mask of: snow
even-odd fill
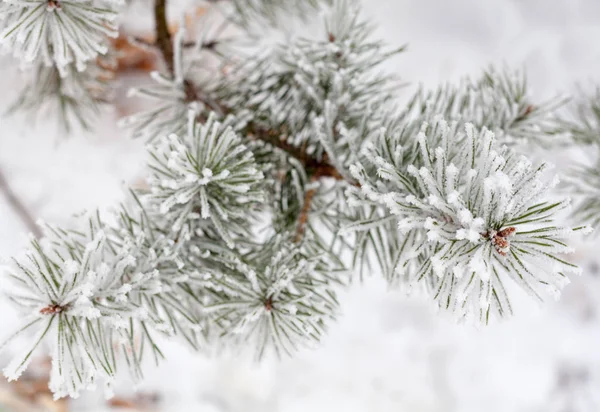
[[[389,290],[377,274],[351,287],[341,300],[343,314],[320,347],[283,361],[268,360],[258,364],[248,359],[221,354],[213,356],[194,354],[177,343],[165,342],[161,348],[168,359],[158,367],[147,365],[146,380],[138,389],[161,394],[165,411],[240,412],[265,411],[276,412],[317,411],[504,412],[508,411],[539,412],[558,410],[558,398],[590,396],[600,383],[600,320],[596,296],[600,289],[596,258],[598,242],[588,241],[579,245],[575,257],[584,267],[583,274],[567,286],[560,301],[538,306],[525,297],[515,305],[515,316],[504,322],[479,329],[458,324],[431,309],[433,305],[417,297],[406,298],[398,291]],[[600,3],[596,0],[453,0],[367,0],[366,12],[380,26],[377,32],[394,45],[409,43],[409,51],[396,58],[388,68],[400,74],[405,81],[433,86],[445,81],[453,81],[466,74],[475,75],[490,63],[525,67],[536,98],[545,98],[572,89],[575,83],[600,82]],[[145,155],[142,140],[131,140],[115,125],[115,114],[109,114],[96,134],[69,137],[57,136],[52,120],[40,121],[33,129],[27,119],[0,119],[0,167],[15,190],[36,215],[48,222],[62,224],[81,209],[114,206],[124,195],[124,185],[138,183],[144,174]],[[28,239],[24,227],[0,197],[0,256],[16,254]],[[5,68],[0,81],[0,110],[13,98],[18,76]],[[105,411],[102,394],[87,394],[73,404],[72,411]],[[0,305],[1,331],[9,330],[18,323],[16,314],[4,300]],[[573,388],[559,384],[561,376],[580,369],[587,370],[589,377]],[[134,388],[124,378],[114,388],[117,394],[129,394]],[[558,171],[565,166],[565,158],[559,158]],[[598,403],[588,411],[600,410]],[[0,360],[6,365],[6,354]]]

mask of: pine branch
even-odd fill
[[[2,1],[0,7],[0,38],[4,46],[11,50],[13,54],[25,63],[42,62],[47,66],[54,66],[65,76],[65,70],[73,63],[80,72],[100,55],[106,54],[109,47],[109,38],[116,38],[118,34],[116,23],[118,15],[116,1],[101,5],[96,2],[32,0],[19,2]]]
[[[557,182],[543,177],[546,165],[535,166],[527,159],[498,142],[493,132],[484,128],[478,129],[472,124],[448,123],[440,119],[430,124],[424,123],[416,134],[410,126],[404,129],[405,136],[390,136],[385,132],[364,148],[365,165],[352,166],[352,173],[360,181],[365,200],[380,204],[397,218],[396,226],[404,239],[402,246],[393,252],[391,272],[388,276],[395,283],[415,286],[420,283],[427,287],[440,308],[487,325],[491,316],[506,316],[512,313],[512,304],[503,284],[510,278],[540,302],[547,296],[558,297],[562,288],[569,282],[568,274],[581,272],[577,266],[557,256],[573,252],[565,241],[576,232],[588,229],[560,227],[556,221],[559,212],[568,206],[568,201],[554,202],[549,200],[549,192]],[[400,151],[389,152],[389,147],[402,147],[400,142],[416,142],[417,149],[407,149],[417,154],[408,161]],[[368,230],[386,221],[369,219],[354,225],[354,230]]]
[[[142,356],[164,357],[155,342],[155,335],[180,336],[196,350],[213,345],[252,348],[259,359],[268,351],[286,355],[321,338],[337,311],[336,288],[346,282],[349,266],[362,268],[376,257],[390,284],[424,289],[440,308],[483,323],[513,311],[504,281],[511,280],[535,298],[556,297],[579,269],[561,256],[572,252],[566,240],[584,227],[564,228],[556,224],[557,213],[567,207],[568,201],[555,202],[547,195],[557,181],[543,177],[544,165],[536,166],[505,144],[544,139],[548,114],[556,104],[535,104],[527,99],[524,77],[490,71],[481,79],[427,93],[420,91],[400,114],[394,107],[396,78],[380,73],[376,67],[404,48],[389,50],[382,41],[371,40],[372,27],[361,19],[357,1],[334,0],[321,39],[300,38],[223,72],[227,76],[204,76],[196,50],[216,47],[221,40],[187,40],[185,28],[171,35],[166,17],[167,0],[154,0],[155,41],[144,43],[164,59],[164,71],[150,73],[154,83],[133,92],[161,103],[151,109],[122,119],[135,130],[133,136],[151,139],[148,187],[134,191],[130,204],[106,215],[99,212],[82,218],[72,230],[45,225],[43,242],[33,239],[28,251],[7,264],[7,274],[16,284],[11,299],[28,316],[7,342],[32,331],[37,335],[3,371],[10,380],[20,377],[38,346],[50,344],[53,359],[50,387],[56,396],[75,395],[101,381],[111,388],[119,364],[126,362],[135,380],[142,377]],[[238,24],[278,20],[275,14],[294,6],[299,13],[328,0],[228,0],[238,15]],[[59,81],[102,51],[103,39],[81,57],[74,42],[66,57],[56,58]],[[33,221],[0,172],[0,188],[27,224]],[[36,27],[64,27],[55,13],[58,3],[54,2]],[[264,238],[256,229],[263,228],[269,217],[271,225]],[[13,40],[30,37],[29,28]],[[13,9],[11,0],[0,0],[0,4]],[[353,262],[343,262],[349,249]],[[47,0],[23,2],[26,7]],[[32,91],[24,101],[36,100]]]
[[[28,209],[12,189],[1,170],[0,171],[0,189],[4,194],[6,199],[10,206],[15,212],[31,233],[37,238],[41,238],[42,234],[40,229]]]
[[[322,160],[308,154],[300,148],[290,145],[283,139],[285,132],[278,130],[270,130],[258,127],[255,123],[250,123],[247,127],[248,134],[271,145],[280,149],[292,157],[298,160],[305,168],[308,175],[313,176],[318,174],[321,177],[331,177],[337,180],[345,180],[341,172],[326,160]],[[156,39],[155,44],[159,49],[170,72],[173,72],[173,46],[172,37],[168,29],[168,25],[166,13],[167,0],[156,0],[154,9],[155,13],[155,27]],[[198,101],[204,103],[213,110],[222,115],[233,113],[233,109],[226,106],[209,98],[206,94],[202,93],[190,79],[184,80],[185,102],[191,102]],[[350,182],[352,185],[356,182]]]

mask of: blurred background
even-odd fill
[[[29,374],[16,384],[0,383],[0,411],[105,411],[109,410],[231,412],[361,411],[454,412],[600,412],[600,283],[598,241],[588,239],[578,246],[575,258],[585,271],[567,287],[561,300],[541,307],[524,298],[517,302],[515,318],[479,330],[459,325],[433,312],[430,303],[389,290],[377,273],[342,294],[342,315],[320,347],[291,359],[256,364],[249,360],[224,356],[208,358],[176,343],[164,342],[162,349],[168,359],[159,366],[147,365],[145,382],[136,389],[126,378],[116,389],[117,397],[107,403],[99,390],[74,401],[52,402],[47,389],[47,360],[40,354]],[[388,68],[410,84],[401,92],[406,96],[420,83],[430,87],[468,75],[476,75],[490,63],[525,68],[535,97],[541,99],[572,91],[578,83],[584,86],[600,84],[600,2],[596,0],[365,0],[364,15],[378,26],[377,34],[393,45],[409,44],[408,52],[398,56]],[[125,99],[126,86],[145,81],[142,75],[123,73],[123,86],[118,90],[116,110],[104,116],[94,133],[63,137],[52,119],[39,119],[35,126],[26,118],[0,118],[0,172],[31,215],[57,224],[68,222],[70,215],[86,208],[109,207],[124,197],[124,187],[141,182],[145,169],[144,143],[131,139],[114,125],[116,118],[136,110],[136,102]],[[8,202],[5,189],[0,195],[0,256],[11,256],[26,244],[28,228]],[[22,82],[13,60],[1,58],[0,112],[14,100]],[[126,34],[142,35],[151,28],[150,6],[140,3],[134,5],[123,22]],[[11,330],[17,315],[4,300],[0,304],[0,335]],[[146,55],[137,56],[131,67],[152,67],[152,60]],[[558,170],[567,166],[567,158],[553,154]],[[11,352],[2,352],[0,361],[4,366]],[[170,12],[173,17],[186,4],[181,4]]]

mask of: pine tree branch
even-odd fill
[[[38,239],[42,237],[42,233],[39,227],[35,222],[35,220],[27,208],[12,189],[1,170],[0,171],[0,189],[4,194],[7,201],[10,206],[31,233]]]
[[[256,124],[250,123],[247,128],[249,134],[256,138],[282,150],[292,157],[300,161],[309,176],[331,177],[337,180],[345,180],[342,174],[331,164],[326,159],[322,160],[308,154],[300,148],[290,145],[282,137],[286,135],[281,131],[265,129],[257,126]],[[173,67],[173,47],[172,38],[168,28],[166,13],[167,0],[155,0],[155,27],[156,39],[155,44],[159,49],[168,68],[172,73]],[[205,104],[213,110],[220,114],[227,114],[232,112],[231,109],[211,99],[203,93],[201,93],[193,83],[187,78],[185,81],[186,101],[199,101]]]
[[[289,144],[286,139],[287,134],[285,130],[264,129],[251,121],[246,128],[247,133],[250,137],[264,142],[281,150],[291,157],[299,161],[312,181],[316,181],[324,177],[329,177],[340,181],[347,180],[327,159],[326,155],[320,159],[307,153],[304,147],[299,147]],[[158,47],[169,70],[173,72],[173,47],[172,38],[168,30],[168,25],[166,17],[166,0],[155,0],[155,25],[156,39],[153,45]],[[221,115],[231,114],[234,110],[216,101],[205,94],[189,79],[184,79],[184,88],[187,102],[199,101],[203,103],[214,111]],[[305,191],[303,207],[299,215],[294,239],[296,243],[300,242],[304,235],[313,197],[316,193],[317,188],[312,188]],[[204,114],[197,119],[203,123],[207,120]],[[215,47],[216,41],[212,43],[206,47]],[[354,181],[349,181],[353,185],[359,185]],[[184,47],[189,46],[184,43]]]

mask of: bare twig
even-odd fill
[[[345,180],[344,176],[331,164],[327,160],[327,158],[319,159],[309,154],[301,147],[290,145],[285,138],[287,133],[281,131],[273,130],[267,130],[259,127],[253,123],[249,123],[246,129],[249,135],[257,140],[261,140],[273,146],[278,148],[297,160],[303,165],[308,175],[319,178],[326,177],[330,177],[339,180]],[[354,184],[354,182],[349,183]]]
[[[192,48],[196,47],[205,50],[213,50],[222,43],[218,40],[214,39],[215,40],[211,40],[203,42],[202,41],[199,45],[197,41],[189,41],[183,42],[182,46],[185,48]]]
[[[295,241],[297,243],[301,242],[304,235],[309,213],[311,206],[312,200],[317,190],[316,188],[311,188],[305,192],[305,194],[303,206],[299,216],[296,230]]]
[[[171,35],[169,31],[166,13],[166,0],[155,0],[154,13],[155,21],[156,43],[161,52],[166,65],[169,71],[173,72],[174,65],[173,58],[173,45]]]
[[[181,46],[187,49],[196,47],[205,50],[213,50],[222,43],[218,40],[214,39],[200,43],[193,41],[184,41]],[[134,43],[146,48],[153,49],[157,49],[162,52],[158,44],[153,40],[146,39],[135,35],[132,39]]]
[[[0,171],[0,189],[4,194],[6,199],[10,206],[27,228],[36,238],[42,238],[42,233],[39,227],[36,223],[30,212],[20,199],[11,188],[1,170]]]

